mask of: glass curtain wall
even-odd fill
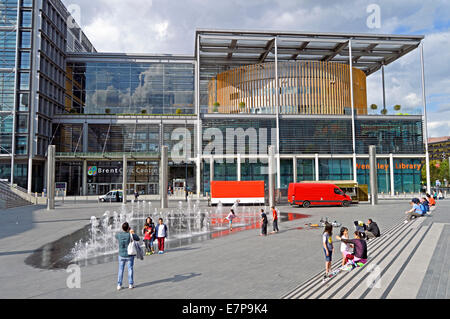
[[[12,138],[14,129],[13,124],[15,92],[15,73],[16,49],[16,33],[18,2],[17,0],[2,0],[0,3],[0,154],[11,154],[12,150]],[[10,176],[4,177],[9,180]],[[2,175],[6,175],[3,170]]]
[[[116,62],[102,63],[87,62],[89,63],[74,63],[68,64],[68,70],[66,90],[66,108],[75,113],[102,114],[106,113],[117,114],[194,114],[194,65],[190,63],[120,63]]]

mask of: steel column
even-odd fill
[[[427,189],[427,193],[431,194],[431,187],[430,166],[429,157],[428,142],[427,121],[426,102],[425,85],[424,64],[423,43],[421,43],[420,46],[421,71],[422,94],[423,110],[423,129],[425,149],[426,161],[426,177]]]
[[[374,145],[370,145],[369,148],[369,155],[370,177],[370,201],[371,205],[377,205],[378,201],[377,172],[376,151],[376,146]]]
[[[390,169],[390,182],[391,192],[390,192],[393,197],[395,195],[395,191],[394,174],[394,164],[393,153],[389,154],[389,158],[390,164],[389,163]]]
[[[123,177],[122,186],[123,198],[123,202],[121,202],[125,205],[127,201],[127,157],[124,153],[123,158],[123,173],[122,171]]]
[[[55,145],[50,145],[49,144],[47,154],[48,152],[47,159],[48,168],[47,171],[47,210],[51,210],[55,209]]]

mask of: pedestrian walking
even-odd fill
[[[272,205],[273,222],[273,233],[278,232],[279,232],[278,223],[278,217],[279,213],[278,209],[273,206]]]
[[[139,196],[139,194],[136,189],[134,192],[135,201],[137,201]]]
[[[151,218],[147,216],[146,221],[143,230],[144,237],[144,241],[146,250],[145,254],[148,256],[148,255],[152,255],[154,253],[153,244],[155,237],[155,226]]]
[[[124,269],[126,264],[128,265],[128,277],[129,289],[134,288],[134,255],[128,255],[128,247],[132,239],[135,241],[139,241],[140,239],[134,232],[134,230],[132,230],[126,221],[122,226],[122,232],[115,234],[119,244],[119,255],[118,259],[119,263],[118,277],[117,286],[117,290],[122,290],[122,285]]]
[[[161,218],[159,218],[158,223],[158,225],[156,225],[155,232],[157,237],[158,243],[158,254],[163,254],[164,252],[164,248],[165,240],[167,237],[167,226],[163,223],[163,219]]]
[[[265,214],[264,209],[261,209],[261,236],[266,236],[267,234],[267,229],[268,221],[266,213]]]

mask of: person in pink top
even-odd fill
[[[228,220],[230,229],[231,232],[232,230],[232,224],[233,220],[236,216],[233,209],[231,209],[230,212],[224,220]]]

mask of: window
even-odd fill
[[[20,77],[19,79],[20,85],[19,83],[20,90],[29,90],[30,73],[20,73]]]
[[[32,7],[33,5],[33,0],[21,0],[21,6],[24,7]]]
[[[24,52],[20,52],[20,63],[19,68],[22,69],[30,69],[30,56],[31,58],[30,52],[22,51]]]
[[[32,26],[32,12],[30,11],[22,11],[21,14],[21,27],[31,28]]]
[[[18,115],[17,116],[17,127],[16,129],[18,133],[27,133],[28,131],[28,115],[26,114],[20,114]]]
[[[25,136],[17,136],[16,139],[16,151],[15,149],[16,154],[26,154],[27,152],[27,137]]]
[[[29,105],[29,93],[20,93],[19,96],[18,101],[19,111],[28,111]]]
[[[20,42],[21,48],[31,48],[31,32],[29,31],[22,31],[21,33],[21,37]]]

